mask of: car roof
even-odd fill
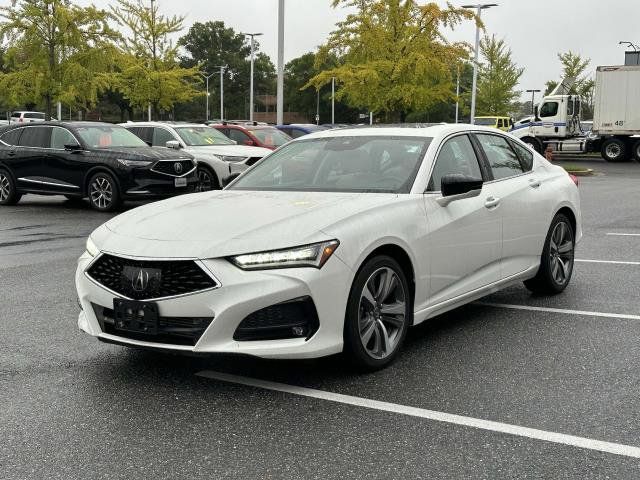
[[[141,126],[139,127],[151,127],[160,126],[176,128],[183,127],[209,127],[212,125],[206,125],[202,123],[187,123],[165,122],[150,122],[129,122],[118,124],[125,127]]]
[[[356,136],[386,136],[409,137],[427,137],[432,138],[460,132],[483,131],[489,132],[493,134],[500,133],[497,129],[477,125],[463,124],[404,124],[402,125],[382,125],[350,127],[318,131],[295,140],[296,141],[302,141],[314,138],[326,138]]]
[[[32,123],[12,123],[8,129],[13,128],[21,128],[28,127],[30,128],[48,126],[54,126],[72,128],[95,126],[101,126],[116,127],[120,125],[104,122],[80,121],[47,121]]]

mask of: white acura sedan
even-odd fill
[[[570,283],[576,242],[582,237],[578,185],[562,168],[553,165],[508,134],[478,126],[442,125],[422,128],[371,128],[332,130],[301,137],[266,157],[221,191],[185,195],[131,210],[105,223],[91,234],[84,254],[79,258],[76,281],[80,305],[79,328],[103,341],[136,347],[202,353],[227,352],[270,358],[309,358],[344,352],[362,368],[382,368],[396,357],[409,327],[519,281],[535,292],[559,293]]]

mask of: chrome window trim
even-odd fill
[[[216,284],[212,287],[177,295],[158,297],[141,300],[147,302],[153,301],[155,302],[184,297],[211,291],[221,288],[222,284],[209,268],[205,265],[203,261],[194,257],[142,257],[118,254],[108,251],[100,251],[90,262],[85,268],[83,272],[86,278],[90,280],[95,285],[119,298],[129,300],[135,300],[127,297],[108,288],[94,279],[89,275],[88,271],[95,262],[105,254],[121,258],[139,261],[192,261],[202,269],[204,273],[210,277]]]

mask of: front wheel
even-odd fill
[[[345,352],[358,368],[371,371],[383,368],[394,360],[405,338],[408,327],[412,321],[412,300],[408,282],[402,268],[393,258],[386,256],[378,256],[371,259],[360,269],[353,283],[349,297],[345,321]]]
[[[198,182],[196,188],[196,192],[201,192],[219,189],[219,183],[216,176],[212,171],[205,167],[198,167],[197,172],[197,176]]]
[[[554,217],[546,238],[537,275],[533,278],[524,282],[526,287],[534,293],[547,294],[556,294],[562,292],[568,285],[572,275],[574,262],[575,238],[575,232],[569,219],[563,214],[559,214]]]
[[[91,177],[88,186],[88,194],[91,207],[96,210],[104,212],[109,212],[114,210],[120,205],[121,199],[118,185],[110,174],[103,172],[99,172]]]
[[[18,193],[16,189],[16,185],[12,176],[8,172],[4,170],[0,170],[0,205],[14,205],[18,203],[22,196],[22,194]]]

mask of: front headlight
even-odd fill
[[[92,257],[94,257],[100,253],[100,251],[92,240],[90,236],[87,240],[86,245],[86,250],[88,254]]]
[[[145,167],[151,165],[154,161],[138,160],[117,159],[120,165],[127,167]]]
[[[230,257],[229,260],[238,267],[244,270],[255,270],[279,268],[308,267],[321,268],[332,255],[339,245],[338,239],[324,242],[286,249],[246,254]]]
[[[223,161],[228,162],[232,162],[237,163],[245,161],[248,157],[244,156],[239,156],[219,155],[215,155],[217,158]]]

